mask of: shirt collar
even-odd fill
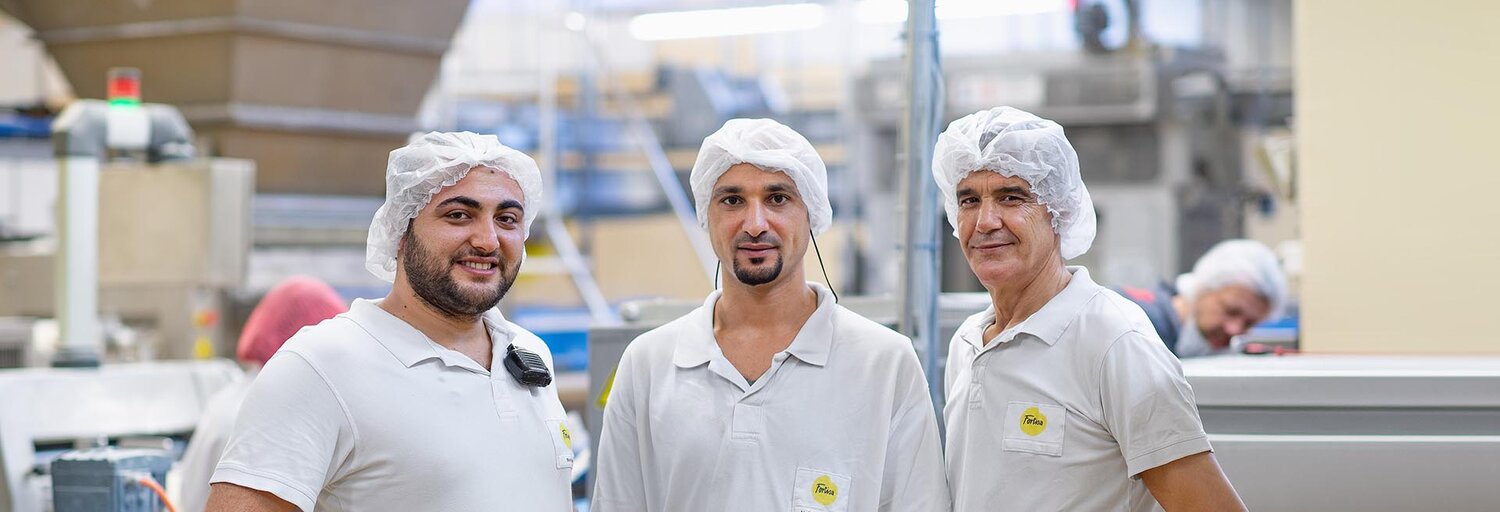
[[[829,289],[820,284],[808,282],[808,286],[816,292],[818,305],[786,350],[787,353],[806,363],[818,366],[826,365],[833,339],[835,302]],[[722,290],[715,290],[707,298],[702,306],[689,313],[687,320],[689,335],[681,339],[674,349],[673,363],[679,367],[690,368],[709,362],[714,355],[722,353],[714,337],[713,322],[713,312],[717,301],[722,295]]]
[[[1081,266],[1068,266],[1067,270],[1072,274],[1069,284],[1037,311],[1015,326],[996,337],[997,341],[1008,341],[1021,332],[1030,334],[1050,346],[1055,345],[1067,329],[1078,317],[1077,313],[1102,288],[1092,281],[1086,268]],[[979,349],[985,348],[983,332],[995,322],[996,311],[992,303],[984,312],[972,319],[960,332],[960,337],[966,342]]]
[[[434,342],[423,333],[406,322],[379,307],[381,300],[356,299],[345,314],[391,353],[400,363],[409,368],[424,361],[436,358],[450,366],[459,366],[483,371],[473,360],[455,351],[449,350]],[[491,337],[493,361],[498,363],[516,334],[510,324],[497,309],[493,308],[483,313],[481,317]]]

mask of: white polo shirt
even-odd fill
[[[439,346],[410,325],[378,307],[378,301],[356,300],[347,313],[302,330],[278,351],[255,380],[241,410],[231,438],[212,480],[270,492],[306,511],[454,511],[465,510],[572,511],[570,480],[572,454],[563,411],[554,387],[532,388],[518,383],[502,366],[508,344],[536,352],[551,366],[550,350],[534,335],[505,320],[495,309],[482,315],[493,343],[493,373],[461,353]]]
[[[1066,288],[1021,323],[1001,333],[987,345],[982,332],[996,321],[994,308],[968,318],[951,341],[946,378],[947,470],[957,512],[1069,510],[1108,511],[1146,511],[1160,508],[1138,477],[1141,472],[1211,448],[1197,412],[1192,390],[1184,378],[1178,361],[1164,346],[1140,307],[1092,281],[1084,267],[1067,267],[1073,276]]]
[[[703,306],[634,340],[623,354],[605,410],[592,512],[667,511],[887,511],[916,512],[949,510],[935,414],[915,351],[907,338],[836,304],[827,288],[809,283],[817,292],[819,305],[786,350],[775,355],[771,367],[751,385],[723,355],[713,335],[712,312],[721,292],[711,293]]]

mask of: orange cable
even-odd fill
[[[150,476],[142,476],[137,479],[138,483],[151,489],[159,498],[165,506],[168,512],[177,512],[175,507],[167,496],[163,487]]]

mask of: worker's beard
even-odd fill
[[[772,282],[778,278],[782,270],[783,264],[781,240],[774,233],[768,232],[758,236],[751,236],[742,232],[733,240],[733,247],[738,247],[742,244],[758,243],[771,244],[778,249],[770,255],[763,257],[749,258],[747,263],[753,267],[742,267],[738,256],[731,258],[731,264],[734,275],[741,283],[751,286],[755,286]],[[765,265],[765,258],[775,258],[774,264],[769,266]]]
[[[475,318],[494,307],[508,291],[518,274],[519,265],[510,263],[498,250],[491,254],[482,254],[469,248],[447,257],[434,254],[408,229],[404,239],[402,258],[407,283],[421,301],[446,316],[453,318]],[[476,257],[498,257],[498,279],[493,288],[460,287],[452,275],[453,267],[461,258]]]
[[[741,266],[737,259],[733,262],[733,271],[736,278],[745,285],[755,286],[772,282],[778,278],[782,270],[783,262],[779,255],[777,255],[774,265],[767,267],[746,268]]]

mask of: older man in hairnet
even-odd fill
[[[1157,338],[1148,318],[1130,301],[1092,281],[1086,268],[1064,264],[1088,250],[1096,231],[1093,207],[1081,177],[1077,157],[1059,125],[1014,108],[1002,107],[976,113],[953,122],[935,146],[933,173],[942,193],[946,212],[970,267],[990,294],[992,306],[963,323],[951,341],[946,377],[947,470],[957,512],[1031,510],[1148,511],[1160,506],[1168,510],[1239,510],[1245,508],[1215,460],[1178,361]]]
[[[249,391],[225,453],[216,468],[208,511],[341,511],[490,510],[572,511],[570,488],[571,441],[563,409],[550,382],[550,351],[537,337],[503,318],[495,307],[515,279],[524,258],[524,242],[542,199],[540,172],[528,156],[500,144],[494,136],[466,133],[431,133],[391,153],[387,173],[387,198],[371,224],[365,268],[394,287],[383,300],[355,300],[348,312],[299,332],[270,360]]]
[[[812,237],[827,228],[831,220],[825,166],[810,144],[792,129],[769,120],[733,119],[705,140],[690,177],[699,217],[722,264],[723,289],[712,292],[701,307],[634,340],[622,356],[605,410],[593,511],[945,511],[949,508],[935,415],[924,377],[910,340],[839,305],[829,287],[805,281],[803,259]]]
[[[1187,358],[1222,354],[1230,351],[1233,337],[1246,333],[1257,324],[1276,319],[1284,307],[1287,293],[1286,279],[1274,253],[1262,244],[1253,240],[1236,239],[1219,242],[1196,262],[1191,272],[1178,276],[1175,285],[1163,282],[1152,289],[1124,287],[1119,292],[1144,310],[1158,335],[1170,350],[1180,358]]]

